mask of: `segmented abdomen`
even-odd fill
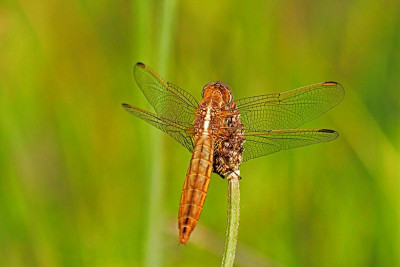
[[[191,233],[194,229],[200,216],[206,196],[213,167],[213,142],[212,137],[207,133],[205,133],[196,140],[190,164],[186,177],[181,197],[178,220],[178,226],[180,231],[179,236],[179,243],[187,244],[189,238]]]

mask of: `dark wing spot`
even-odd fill
[[[145,64],[140,62],[137,62],[136,64],[138,67],[145,68]]]
[[[334,133],[336,132],[336,131],[328,129],[319,129],[318,132]]]
[[[334,86],[338,85],[338,83],[334,81],[327,81],[322,84],[324,86]]]

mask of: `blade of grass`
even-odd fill
[[[228,198],[227,221],[224,252],[221,266],[227,267],[228,266],[233,266],[235,258],[237,243],[239,223],[240,213],[240,188],[239,183],[240,171],[238,170],[232,173],[227,177],[229,185],[228,186]]]
[[[163,163],[163,137],[160,132],[154,131],[152,135],[153,145],[153,163],[150,184],[150,192],[149,215],[145,262],[146,266],[161,266],[165,252],[162,245],[162,230],[164,218],[163,219],[162,198],[162,194],[164,186]],[[158,56],[159,60],[157,68],[162,75],[166,74],[171,48],[175,16],[176,4],[176,0],[163,2],[162,17],[160,27],[159,52]]]

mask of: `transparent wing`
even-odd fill
[[[335,82],[324,82],[299,88],[286,92],[274,94],[268,94],[240,99],[236,101],[237,107],[241,115],[241,121],[244,125],[246,131],[254,131],[260,129],[288,129],[295,128],[318,117],[338,104],[344,98],[344,90],[342,86]]]
[[[168,134],[181,144],[191,152],[193,151],[193,147],[192,130],[191,125],[182,122],[178,123],[172,121],[168,119],[146,111],[136,107],[131,106],[127,104],[122,104],[123,108],[127,111],[135,116],[140,118]]]
[[[134,68],[134,77],[138,85],[145,96],[154,109],[157,115],[158,115],[175,122],[183,122],[193,124],[195,116],[196,108],[198,107],[198,103],[191,94],[176,86],[166,81],[148,67],[142,63],[137,63]]]
[[[288,129],[284,130],[272,130],[252,132],[246,133],[246,140],[244,144],[243,161],[246,161],[255,158],[264,156],[275,152],[319,143],[326,142],[336,139],[338,137],[338,133],[334,130],[322,129]]]

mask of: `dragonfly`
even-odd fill
[[[249,97],[235,100],[231,88],[221,81],[209,83],[204,86],[201,94],[202,98],[200,103],[188,92],[162,78],[154,71],[144,64],[139,62],[135,66],[133,72],[137,84],[155,111],[154,113],[126,104],[121,104],[125,110],[168,134],[187,149],[192,155],[181,195],[178,219],[178,226],[179,232],[178,243],[186,245],[191,234],[197,225],[206,197],[212,172],[224,178],[241,178],[239,168],[242,162],[261,157],[280,151],[335,140],[338,136],[338,132],[328,129],[296,129],[300,126],[318,117],[340,103],[344,96],[344,89],[339,83],[332,81],[318,83],[283,92]]]

